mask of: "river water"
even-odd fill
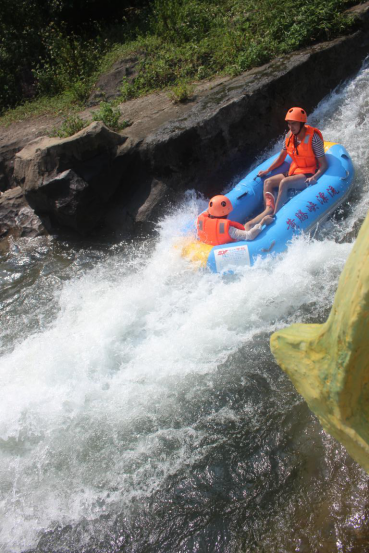
[[[368,476],[323,429],[269,353],[270,333],[294,322],[323,322],[329,314],[340,274],[369,206],[369,71],[367,67],[320,104],[309,121],[320,126],[326,140],[342,143],[352,155],[356,172],[355,187],[347,203],[312,238],[299,237],[284,255],[267,259],[236,274],[221,276],[192,270],[173,245],[178,230],[206,204],[193,193],[158,225],[158,237],[113,245],[70,244],[46,238],[13,242],[9,252],[0,254],[0,549],[1,553],[36,552],[285,552],[369,552]],[[280,141],[269,153],[280,148]]]

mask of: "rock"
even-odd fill
[[[128,194],[125,198],[121,196],[117,195],[114,204],[104,217],[104,225],[114,231],[131,232],[136,230],[150,232],[154,229],[155,224],[162,215],[164,211],[177,202],[179,198],[178,194],[170,187],[164,183],[153,179],[150,183],[142,179],[134,188],[135,194]]]
[[[13,187],[14,179],[13,181],[14,160],[16,153],[25,147],[27,143],[23,138],[18,140],[14,140],[10,143],[5,144],[0,147],[0,192],[4,192],[9,189]]]
[[[165,184],[154,179],[151,184],[149,196],[143,204],[138,210],[135,220],[138,223],[156,221],[165,208],[174,200],[175,196],[174,192]]]
[[[9,234],[19,237],[36,237],[47,233],[45,226],[40,219],[29,206],[25,199],[23,191],[19,186],[0,195],[0,238],[3,238]]]
[[[330,315],[326,323],[309,325],[297,324],[273,334],[271,338],[271,349],[278,363],[291,379],[297,390],[306,400],[310,408],[318,417],[324,429],[345,446],[348,453],[369,473],[369,275],[369,214],[361,229],[351,254],[340,277],[338,288]]]
[[[321,44],[269,63],[221,84],[199,99],[180,116],[166,123],[145,138],[142,148],[145,152],[156,178],[176,187],[195,188],[208,196],[216,194],[236,178],[243,174],[263,149],[267,148],[274,139],[286,132],[284,116],[298,96],[300,104],[310,113],[317,104],[342,81],[360,69],[363,60],[369,52],[369,36],[360,31],[350,37],[340,38],[329,43]]]
[[[102,122],[94,122],[87,128],[68,139],[50,138],[41,138],[32,142],[15,156],[14,179],[21,186],[30,205],[37,214],[49,217],[53,225],[72,228],[84,234],[96,226],[106,211],[108,201],[114,193],[124,176],[115,170],[113,161],[118,147],[125,142],[126,138],[109,130]]]
[[[1,127],[0,140],[0,191],[4,191],[15,186],[14,179],[14,165],[15,155],[28,145],[29,143],[37,138],[43,137],[53,129],[61,125],[63,120],[62,116],[54,116],[44,115],[35,119],[31,119],[12,124],[6,127]]]
[[[67,170],[48,180],[44,180],[36,190],[31,190],[27,192],[27,200],[32,207],[41,215],[47,215],[54,227],[66,227],[71,228],[83,234],[85,232],[94,228],[101,217],[101,202],[98,196],[92,190],[88,183],[81,178],[72,170]]]
[[[173,105],[164,92],[121,104],[120,109],[123,118],[134,123],[119,134],[108,130],[100,121],[95,123],[69,139],[38,138],[16,154],[13,173],[4,138],[0,136],[0,188],[21,185],[36,213],[49,216],[51,223],[83,232],[90,232],[93,226],[102,225],[111,230],[120,226],[134,230],[135,225],[155,220],[165,208],[166,202],[158,199],[164,189],[167,197],[178,197],[187,189],[195,189],[208,197],[217,193],[245,174],[257,155],[285,132],[284,113],[297,100],[309,113],[331,91],[344,80],[356,73],[369,52],[368,4],[359,9],[361,20],[357,19],[361,29],[350,36],[314,46],[276,60],[234,78],[224,78],[196,85],[194,100],[184,105]],[[124,64],[116,68],[115,87],[128,68]],[[47,190],[62,190],[60,201],[54,196],[45,202]],[[73,171],[67,177],[72,189],[66,194],[66,176],[60,177],[66,171]],[[130,60],[132,70],[136,60]],[[91,216],[86,215],[91,208]]]
[[[368,23],[369,19],[369,12],[368,7],[369,3],[365,2],[352,7],[347,10],[347,13],[351,15],[354,19],[357,27],[361,28],[364,24],[364,26]]]
[[[125,142],[126,137],[109,130],[102,122],[98,121],[91,124],[73,136],[65,139],[43,137],[31,142],[15,156],[14,177],[17,184],[22,186],[25,192],[37,189],[43,182],[69,169],[73,169],[79,176],[88,182],[100,181],[104,175],[116,153],[117,147]],[[96,182],[96,191],[106,200],[113,192],[118,183],[105,180],[104,186],[99,186],[100,182]]]
[[[124,82],[131,83],[133,82],[138,73],[137,66],[139,61],[138,56],[123,59],[116,62],[112,67],[110,71],[102,75],[97,82],[91,95],[88,100],[88,105],[93,106],[97,104],[101,101],[109,101],[117,99],[121,94],[121,89]]]

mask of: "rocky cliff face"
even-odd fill
[[[220,79],[197,87],[193,101],[175,107],[164,93],[128,102],[121,106],[122,118],[132,120],[132,125],[119,134],[109,131],[100,123],[95,123],[73,137],[66,139],[38,139],[32,142],[26,131],[16,142],[5,135],[0,143],[0,188],[21,186],[27,204],[40,216],[49,232],[61,232],[66,228],[86,234],[98,226],[113,230],[123,228],[132,230],[138,225],[149,225],[185,190],[194,188],[208,196],[218,192],[247,169],[259,153],[285,131],[284,114],[291,105],[301,105],[309,112],[338,84],[358,71],[369,50],[368,5],[361,7],[362,29],[351,36],[324,43],[274,61],[235,78]],[[5,222],[8,191],[3,196],[0,205],[0,236],[6,234],[13,225]],[[21,225],[14,220],[14,228],[24,234]],[[38,129],[32,136],[42,133],[43,129]]]

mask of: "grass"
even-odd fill
[[[92,114],[92,119],[83,119],[77,114],[70,114],[67,116],[59,127],[55,127],[49,134],[49,136],[62,138],[66,138],[77,133],[89,125],[93,121],[101,121],[110,129],[117,132],[129,126],[129,122],[120,120],[121,115],[119,109],[115,108],[110,102],[101,102],[99,109]]]
[[[99,110],[93,114],[93,121],[101,121],[108,127],[112,130],[117,132],[127,127],[130,124],[126,121],[120,121],[120,117],[121,115],[119,109],[115,108],[111,103],[107,102],[101,102]]]
[[[43,96],[27,102],[19,106],[4,113],[4,115],[0,117],[0,125],[7,127],[14,123],[23,121],[31,118],[35,118],[47,115],[56,116],[60,115],[65,116],[81,110],[82,106],[77,105],[72,102],[68,94],[61,94],[61,95],[50,97]]]
[[[354,3],[350,0],[263,0],[225,0],[154,0],[151,4],[151,14],[126,36],[123,28],[120,36],[116,26],[111,34],[105,29],[104,47],[99,49],[92,44],[69,39],[63,48],[63,36],[57,35],[60,55],[57,60],[59,80],[51,82],[55,73],[50,65],[38,69],[38,76],[45,89],[58,90],[64,86],[64,90],[52,97],[44,96],[7,112],[0,120],[1,125],[44,114],[72,114],[85,108],[84,101],[92,85],[101,73],[106,72],[117,60],[135,55],[139,59],[136,79],[123,81],[118,101],[121,102],[159,90],[168,90],[174,101],[185,101],[191,94],[191,83],[219,75],[237,75],[253,67],[266,63],[276,57],[349,32],[354,21],[343,12]],[[70,60],[74,46],[76,62],[72,68],[62,59]],[[85,56],[86,60],[81,60],[77,56]],[[72,72],[69,83],[68,71]]]
[[[169,97],[173,103],[183,103],[191,99],[194,90],[193,86],[186,83],[181,82],[174,86],[169,93]]]
[[[49,136],[53,137],[66,138],[73,135],[77,133],[89,125],[90,121],[84,120],[77,115],[69,115],[63,122],[60,127],[53,129],[49,134]]]

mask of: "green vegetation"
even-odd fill
[[[101,102],[99,109],[92,114],[92,121],[101,121],[112,130],[117,132],[129,126],[129,122],[125,121],[119,121],[121,115],[119,109],[113,107],[112,103],[106,102]],[[60,127],[53,129],[49,135],[53,137],[66,138],[77,133],[87,126],[91,123],[91,119],[83,119],[78,115],[74,113],[70,113],[64,120]]]
[[[125,128],[130,124],[126,121],[120,122],[119,119],[121,115],[119,109],[113,107],[112,103],[106,102],[101,102],[99,110],[93,114],[93,121],[101,121],[109,128],[114,131],[118,131]]]
[[[44,56],[39,62],[33,71],[39,94],[44,96],[68,93],[72,102],[82,103],[88,98],[93,82],[94,73],[98,69],[100,61],[105,51],[107,43],[98,36],[96,40],[83,36],[78,36],[74,32],[68,33],[64,25],[58,28],[51,24],[43,36]]]
[[[193,86],[188,84],[184,82],[181,82],[174,86],[171,90],[169,94],[170,99],[175,103],[183,103],[189,100],[193,94],[194,88]]]
[[[344,12],[355,1],[349,0],[263,0],[191,0],[81,0],[72,2],[68,0],[2,0],[0,12],[0,113],[8,112],[2,123],[32,114],[55,110],[66,113],[75,107],[82,107],[99,75],[120,58],[138,57],[134,78],[128,78],[122,83],[120,102],[160,89],[170,89],[174,100],[183,101],[191,95],[189,83],[219,74],[235,75],[299,48],[349,32],[353,22]],[[21,106],[10,116],[9,109]]]
[[[79,111],[79,106],[71,103],[70,97],[66,94],[53,97],[42,96],[30,101],[26,101],[15,108],[7,110],[0,119],[0,125],[8,126],[15,122],[37,117],[44,115],[67,115]]]
[[[77,115],[70,115],[65,119],[60,128],[55,128],[49,135],[53,137],[66,138],[75,134],[87,126],[90,122],[82,119]]]

